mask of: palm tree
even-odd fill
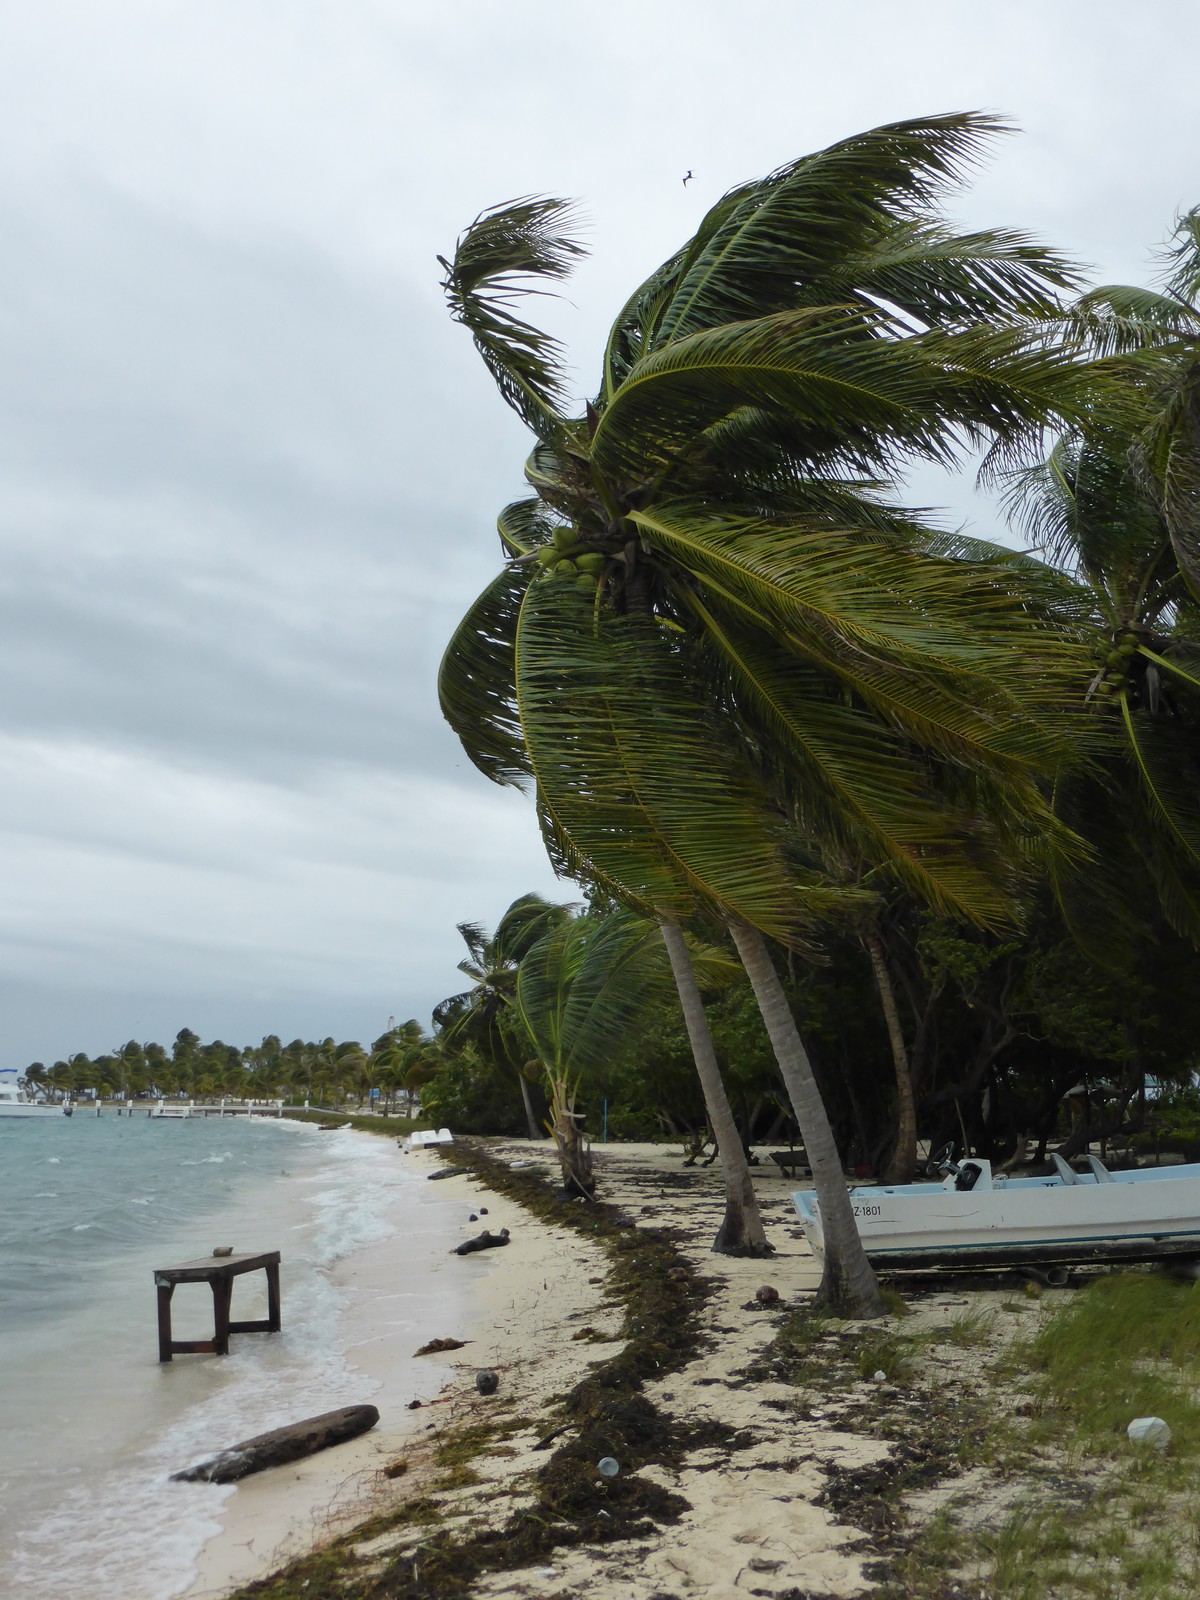
[[[49,1085],[49,1073],[43,1062],[33,1062],[26,1070],[22,1081],[29,1092],[33,1094],[43,1094]]]
[[[1128,960],[1132,940],[1161,914],[1195,943],[1200,943],[1200,575],[1196,492],[1184,493],[1192,402],[1181,399],[1189,384],[1200,398],[1200,310],[1173,302],[1166,308],[1176,326],[1189,315],[1191,336],[1158,348],[1169,368],[1131,361],[1124,373],[1108,371],[1090,416],[1061,438],[1045,463],[1015,475],[1009,486],[1010,505],[1032,541],[1076,580],[1087,602],[1085,616],[1090,658],[1074,685],[1077,700],[1088,704],[1094,758],[1088,768],[1061,777],[1054,797],[1060,816],[1092,843],[1103,872],[1059,865],[1054,878],[1068,926],[1091,956],[1105,964]],[[1088,298],[1093,315],[1100,296],[1118,298],[1113,290]],[[1153,342],[1156,325],[1148,320],[1143,334]]]
[[[434,1010],[434,1024],[442,1028],[447,1042],[469,1039],[508,1076],[514,1077],[520,1087],[530,1139],[541,1138],[522,1061],[527,1053],[519,1037],[514,1040],[511,1020],[516,991],[518,964],[529,949],[549,930],[569,919],[572,907],[553,904],[532,893],[520,897],[509,906],[489,939],[480,924],[462,923],[457,928],[467,946],[469,956],[458,964],[459,971],[472,980],[472,988],[441,1002]]]
[[[461,238],[445,284],[454,315],[469,328],[502,393],[538,438],[525,470],[535,495],[502,511],[498,528],[508,563],[461,623],[442,663],[441,705],[472,759],[492,780],[534,787],[549,852],[558,869],[674,926],[696,916],[725,921],[748,970],[809,1150],[828,1240],[823,1295],[844,1309],[875,1312],[881,1304],[858,1240],[831,1131],[763,936],[802,949],[813,920],[847,898],[790,862],[788,832],[885,863],[898,881],[944,911],[991,924],[1012,913],[1009,837],[1057,832],[1037,780],[1066,757],[1070,741],[1052,718],[1064,679],[1062,631],[1038,619],[1063,593],[1034,563],[932,531],[887,499],[885,482],[904,459],[949,460],[961,440],[1014,449],[1074,395],[1072,362],[1026,324],[1053,311],[1071,272],[1046,251],[1013,233],[954,234],[939,221],[934,202],[994,126],[986,117],[951,116],[899,124],[850,139],[731,192],[708,213],[696,235],[633,293],[608,336],[599,391],[579,419],[566,415],[560,348],[511,309],[524,282],[562,277],[578,254],[563,201],[530,199],[481,215]]]
[[[396,1092],[402,1088],[407,1093],[406,1114],[411,1119],[414,1094],[435,1075],[443,1059],[440,1043],[427,1037],[424,1030],[415,1018],[391,1028],[372,1044],[371,1064],[379,1084],[387,1093],[389,1110],[393,1109]]]
[[[617,1045],[673,988],[672,964],[655,921],[620,911],[575,916],[550,928],[524,955],[517,970],[516,1009],[540,1065],[549,1080],[553,1135],[558,1149],[565,1189],[590,1199],[595,1198],[590,1156],[575,1107],[579,1081],[610,1059]],[[736,972],[733,962],[713,951],[696,947],[686,953],[690,966],[708,982],[729,982]]]

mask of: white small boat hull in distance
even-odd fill
[[[1061,1162],[1058,1175],[1043,1178],[993,1179],[988,1161],[973,1157],[961,1170],[977,1174],[970,1189],[956,1187],[953,1175],[943,1183],[858,1187],[849,1191],[856,1224],[870,1263],[877,1271],[1085,1264],[1110,1261],[1144,1262],[1171,1256],[1200,1257],[1200,1164],[1110,1173],[1093,1157],[1091,1173],[1075,1174]],[[818,1257],[824,1256],[820,1209],[813,1191],[798,1191],[792,1196],[808,1242]]]
[[[25,1120],[70,1117],[73,1108],[69,1101],[49,1102],[32,1099],[22,1092],[19,1085],[19,1077],[16,1068],[0,1068],[0,1118]]]

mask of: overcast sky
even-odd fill
[[[837,9],[803,0],[607,0],[602,8],[529,0],[436,6],[390,0],[41,0],[0,7],[0,543],[0,1064],[18,1065],[192,1030],[243,1045],[267,1034],[369,1039],[459,987],[457,921],[493,922],[526,889],[573,899],[545,865],[530,804],[487,783],[464,759],[436,709],[435,667],[454,622],[498,567],[494,512],[518,491],[526,441],[440,297],[436,257],[482,207],[535,191],[580,198],[593,254],[550,314],[590,389],[605,328],[633,285],[685,238],[724,189],[838,138],[904,116],[973,108],[1004,112],[1020,126],[955,206],[966,224],[1025,226],[1088,264],[1096,281],[1144,281],[1176,211],[1198,202],[1200,10],[1188,2],[863,0]],[[983,534],[997,529],[964,482],[936,489]]]

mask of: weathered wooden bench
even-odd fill
[[[783,1176],[793,1178],[799,1175],[810,1176],[810,1168],[806,1152],[802,1150],[796,1151],[775,1151],[770,1153],[770,1158],[779,1168]]]
[[[237,1253],[221,1257],[209,1256],[174,1267],[155,1269],[154,1278],[157,1291],[159,1362],[170,1362],[176,1353],[202,1353],[229,1354],[229,1334],[254,1331],[276,1332],[281,1330],[281,1308],[279,1275],[280,1251],[261,1253]],[[207,1282],[213,1291],[214,1335],[212,1340],[177,1341],[172,1338],[172,1298],[177,1284]],[[265,1271],[268,1291],[268,1315],[265,1320],[231,1321],[230,1315],[233,1281],[235,1277],[257,1270]]]

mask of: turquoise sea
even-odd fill
[[[234,1489],[169,1483],[169,1473],[245,1436],[337,1406],[372,1398],[346,1350],[341,1324],[348,1302],[335,1265],[411,1221],[424,1250],[441,1246],[441,1209],[390,1141],[267,1119],[159,1120],[106,1113],[26,1122],[0,1120],[0,1403],[4,1441],[0,1454],[0,1598],[11,1600],[87,1595],[90,1600],[166,1600],[189,1587],[204,1543],[218,1528],[222,1502]],[[222,1247],[282,1251],[283,1333],[234,1336],[231,1357],[184,1356],[158,1364],[153,1271]],[[175,1337],[211,1337],[211,1294],[202,1286],[180,1286],[175,1295]],[[261,1273],[235,1285],[234,1317],[264,1315]]]

